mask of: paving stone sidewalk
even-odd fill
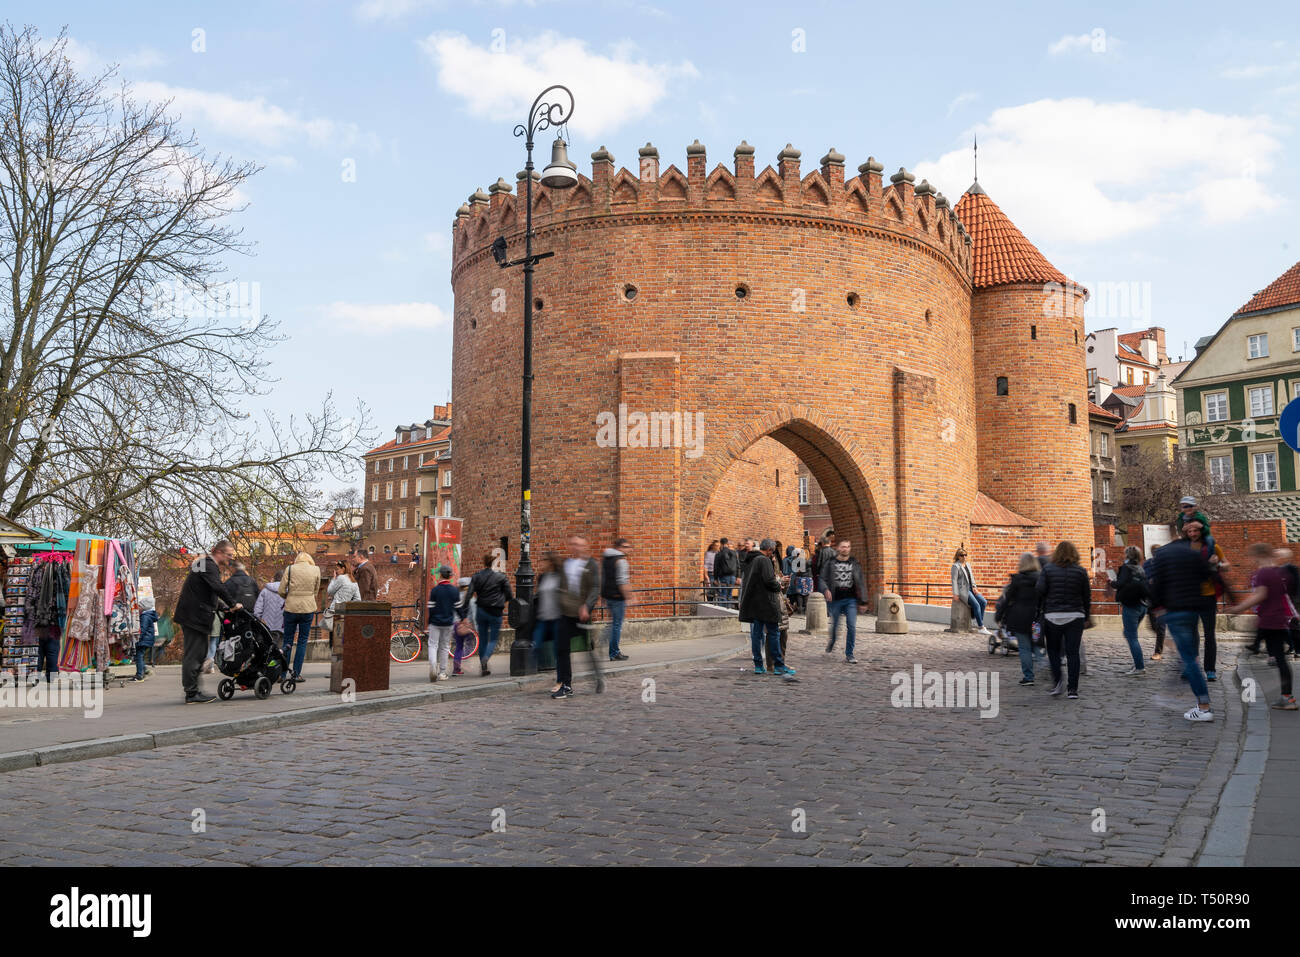
[[[1146,679],[1122,679],[1128,651],[1118,634],[1088,633],[1089,670],[1077,702],[1046,696],[1046,682],[1018,688],[1018,659],[987,655],[982,638],[919,632],[903,636],[862,635],[855,666],[825,652],[822,638],[792,635],[790,659],[800,670],[796,681],[751,675],[747,655],[690,669],[615,678],[602,696],[580,682],[576,698],[558,702],[537,691],[429,706],[134,754],[10,772],[2,777],[8,798],[26,811],[0,820],[0,859],[11,864],[414,864],[418,863],[573,864],[1122,864],[1190,864],[1204,840],[1219,794],[1241,751],[1243,717],[1235,686],[1212,685],[1216,722],[1192,725],[1181,717],[1192,701],[1173,658],[1153,663]],[[998,674],[999,714],[984,719],[973,709],[892,707],[892,673],[911,673],[916,663],[933,670],[990,670]],[[206,815],[206,832],[192,833],[195,809]],[[1225,672],[1236,653],[1224,643]]]

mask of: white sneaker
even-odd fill
[[[985,627],[981,627],[978,632],[983,635],[990,635],[993,633]]]
[[[1128,677],[1139,676],[1145,676],[1145,669],[1132,668],[1120,674],[1123,676]]]
[[[1187,720],[1192,721],[1208,722],[1213,720],[1213,712],[1207,708],[1203,709],[1198,705],[1185,713],[1184,716]]]
[[[443,672],[438,675],[438,680],[443,681],[449,680],[449,675],[445,672]]]

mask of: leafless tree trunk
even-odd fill
[[[322,510],[316,482],[326,474],[350,472],[369,439],[365,407],[342,419],[328,397],[320,409],[287,417],[268,414],[256,421],[240,404],[249,397],[266,394],[266,352],[282,339],[273,323],[249,309],[245,287],[220,282],[227,257],[248,249],[229,217],[243,208],[239,190],[257,168],[207,153],[167,115],[168,104],[139,104],[111,69],[94,77],[79,77],[64,54],[66,36],[46,44],[33,30],[0,25],[0,402],[0,513],[23,523],[125,535],[157,547],[206,545],[209,536],[252,526],[268,514],[288,522]]]

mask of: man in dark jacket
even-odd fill
[[[226,581],[227,590],[231,593],[235,600],[246,608],[251,609],[255,606],[260,588],[255,579],[248,574],[246,567],[243,563],[236,561],[234,565],[235,571]]]
[[[1001,623],[1005,630],[1016,638],[1022,671],[1021,686],[1034,684],[1035,667],[1032,630],[1039,613],[1039,600],[1036,587],[1041,571],[1037,557],[1027,551],[1020,557],[1017,574],[1012,575],[995,609],[995,620]]]
[[[480,641],[479,652],[482,676],[490,676],[489,661],[497,643],[505,607],[514,597],[507,576],[493,569],[495,556],[490,552],[484,554],[482,568],[473,575],[465,602],[467,608],[471,599],[476,599],[476,624]]]
[[[1153,560],[1154,574],[1150,583],[1153,610],[1159,615],[1163,609],[1164,622],[1183,661],[1184,671],[1198,704],[1183,716],[1190,721],[1213,721],[1213,714],[1210,705],[1207,682],[1198,661],[1197,625],[1202,599],[1202,586],[1211,576],[1211,566],[1201,550],[1184,539],[1178,539],[1160,547]]]
[[[723,607],[736,607],[734,589],[739,567],[739,563],[736,553],[729,545],[729,538],[720,538],[720,546],[715,558],[714,571],[718,582],[721,587],[718,589]]]
[[[204,693],[199,686],[199,675],[205,659],[219,602],[227,605],[238,606],[237,600],[221,579],[220,569],[233,559],[234,547],[225,539],[213,546],[208,555],[197,558],[191,565],[191,570],[184,581],[172,620],[182,628],[184,647],[182,667],[182,683],[186,703],[206,703],[216,699]]]
[[[355,556],[355,564],[353,573],[361,595],[361,600],[367,602],[373,602],[377,600],[377,576],[374,566],[366,552],[358,551]]]
[[[1151,656],[1151,660],[1161,660],[1163,647],[1165,639],[1165,626],[1163,617],[1156,614],[1154,606],[1149,604],[1147,611],[1147,619],[1155,634],[1155,641],[1154,650]],[[1142,565],[1148,585],[1148,591],[1150,592],[1154,579],[1155,567],[1155,555],[1160,546],[1154,543],[1150,549],[1150,556]]]
[[[781,593],[785,583],[777,576],[771,559],[775,549],[775,543],[771,538],[762,540],[760,550],[765,560],[752,560],[744,577],[740,600],[739,621],[750,623],[752,657],[754,662],[754,673],[758,675],[766,674],[763,655],[763,642],[766,637],[768,657],[774,663],[773,674],[794,675],[796,671],[784,664],[780,646]]]
[[[833,544],[834,536],[834,529],[828,529],[822,536],[813,564],[814,586],[817,591],[823,592],[827,589],[822,577],[824,567],[827,563],[835,558],[837,551]]]
[[[857,613],[866,611],[867,603],[864,575],[860,563],[850,553],[852,544],[846,540],[839,543],[834,557],[826,560],[822,568],[823,594],[827,602],[828,615],[830,619],[830,634],[826,649],[827,654],[832,652],[836,641],[839,621],[842,616],[846,622],[846,663],[857,664],[853,653],[855,646]]]

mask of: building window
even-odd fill
[[[1102,502],[1109,504],[1111,501],[1111,480],[1108,478],[1102,478]]]
[[[1035,340],[1038,338],[1037,333],[1037,329],[1036,325],[1031,325],[1031,339]]]
[[[1248,389],[1250,413],[1251,417],[1270,416],[1274,414],[1273,393],[1271,386],[1261,386]]]
[[[1209,457],[1208,464],[1212,491],[1217,494],[1232,492],[1234,484],[1231,455]]]
[[[1298,381],[1293,383],[1292,388],[1292,398],[1295,399],[1300,398],[1300,381]]]
[[[375,483],[372,487],[372,502],[379,502],[379,491],[380,493],[379,483]]]
[[[1255,481],[1254,491],[1260,492],[1278,491],[1277,464],[1276,452],[1268,452],[1257,452],[1252,455]]]
[[[393,497],[393,484],[391,481],[386,484],[385,498],[390,501]]]
[[[409,470],[409,456],[403,456],[403,471]]]
[[[1150,385],[1150,371],[1144,371],[1143,376],[1143,385]]]
[[[402,444],[404,435],[401,431],[398,431],[396,437],[396,444]]]
[[[1206,413],[1206,422],[1212,422],[1227,421],[1229,417],[1228,410],[1228,400],[1226,392],[1209,393],[1205,395]]]
[[[418,528],[420,518],[418,509],[411,509],[411,520],[413,528]]]
[[[443,471],[443,487],[446,488],[451,486],[451,470],[447,469]]]
[[[432,437],[432,426],[426,426],[426,440],[431,439]]]
[[[1093,386],[1097,385],[1098,377],[1097,369],[1086,369],[1087,383],[1089,386]]]
[[[371,513],[371,521],[370,526],[372,531],[377,530],[378,518],[378,511]]]
[[[801,506],[809,504],[808,499],[808,476],[799,476],[799,503]]]
[[[1100,453],[1103,456],[1109,456],[1109,445],[1108,436],[1104,431],[1098,434]]]
[[[399,529],[407,529],[407,514],[406,510],[401,510],[399,513]]]
[[[1257,358],[1268,357],[1269,353],[1268,346],[1268,337],[1267,332],[1248,336],[1248,358],[1253,359]]]
[[[443,512],[444,517],[452,517],[452,500],[449,498],[444,501]]]
[[[1070,424],[1077,424],[1077,409],[1075,403],[1069,403],[1068,408],[1068,418]]]
[[[1134,371],[1131,367],[1127,367],[1125,370],[1127,380],[1127,384],[1131,385],[1134,384]]]
[[[385,530],[392,530],[392,511],[385,511]]]
[[[404,499],[408,497],[408,480],[402,480],[400,484],[400,498]]]
[[[1008,378],[1004,376],[999,376],[996,381],[996,396],[1007,396],[1009,393],[1008,382]]]
[[[1293,351],[1300,351],[1300,327],[1293,328]]]

